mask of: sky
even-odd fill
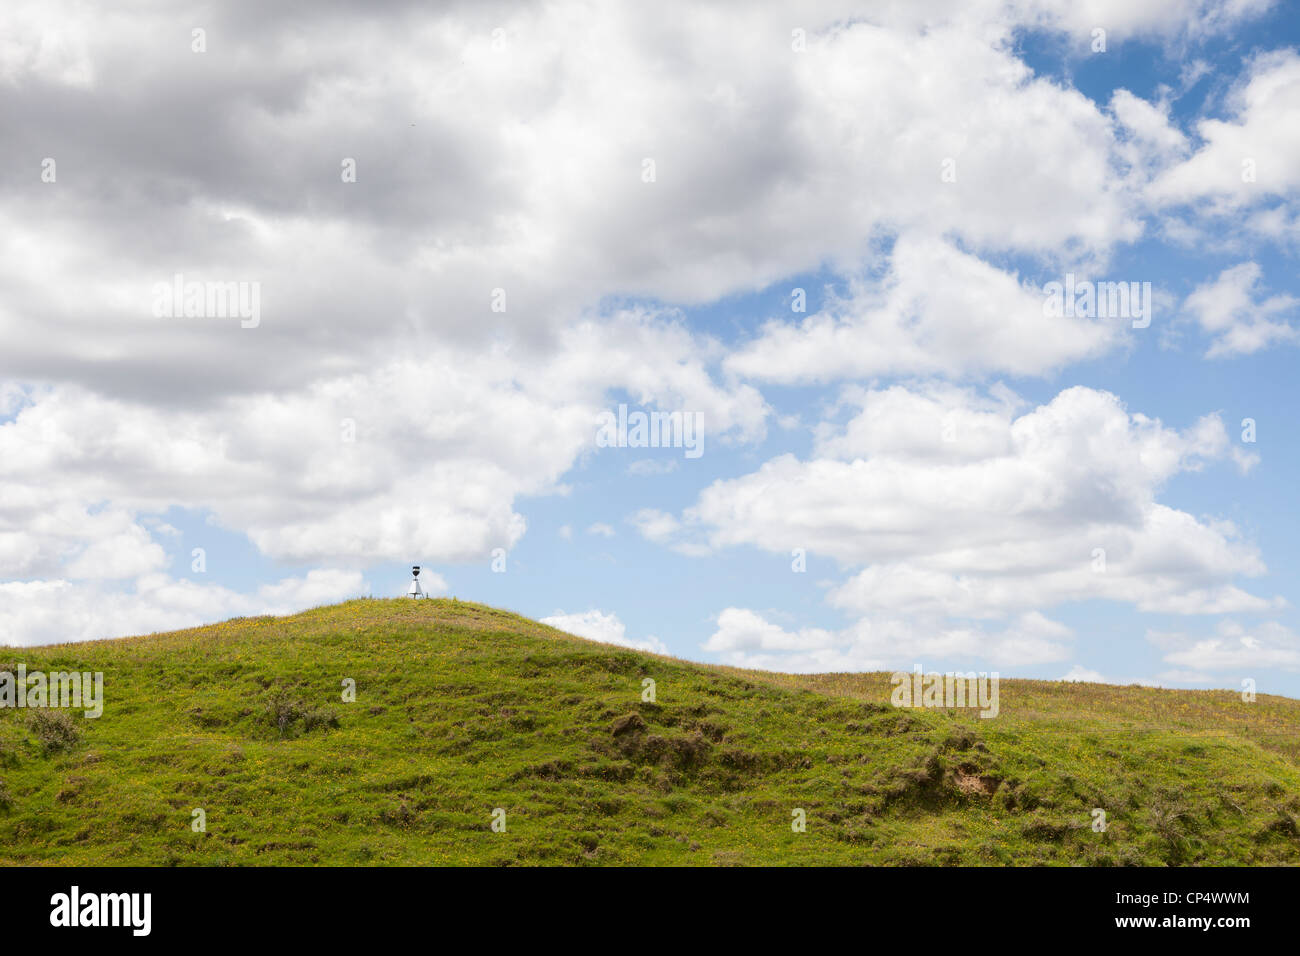
[[[120,3],[6,0],[0,19],[0,642],[20,646],[131,635],[406,591],[413,563],[430,593],[505,607],[584,636],[699,660],[789,671],[974,670],[1013,676],[1300,693],[1297,344],[1300,339],[1300,5],[1265,0],[576,3]],[[658,443],[616,424],[624,415],[674,415]]]

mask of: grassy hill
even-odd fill
[[[986,721],[972,711],[895,709],[887,674],[794,676],[703,666],[582,640],[508,613],[464,602],[360,600],[282,618],[237,619],[212,627],[130,639],[29,649],[0,648],[0,669],[104,671],[106,707],[98,721],[24,710],[0,709],[0,864],[194,864],[1251,864],[1300,862],[1300,702],[1274,696],[1243,704],[1238,694],[1007,680],[1001,684],[1001,714]],[[657,702],[641,702],[644,677],[656,681]],[[1092,808],[1106,810],[1108,830],[1092,831]],[[794,809],[806,811],[807,832],[791,832]],[[206,811],[206,833],[190,829],[195,807]],[[356,680],[357,701],[342,702],[342,682]],[[494,809],[505,810],[506,832],[491,829]]]

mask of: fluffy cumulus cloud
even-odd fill
[[[789,630],[750,609],[728,608],[718,615],[716,630],[704,644],[703,649],[736,666],[799,672],[837,672],[908,669],[919,663],[928,671],[978,663],[1023,667],[1066,659],[1070,652],[1071,629],[1036,612],[1025,613],[997,628],[966,627],[951,621],[935,624],[888,617],[864,618],[842,631],[806,627]]]
[[[541,623],[590,640],[664,654],[668,653],[666,646],[656,637],[650,636],[642,640],[635,640],[627,638],[625,625],[615,614],[594,609],[584,612],[567,614],[561,613],[541,618]]]
[[[1234,452],[1221,419],[1210,415],[1179,431],[1125,408],[1113,394],[1080,387],[1065,390],[1045,405],[1028,409],[1006,389],[986,395],[942,385],[927,389],[896,387],[851,396],[860,411],[843,425],[822,427],[810,460],[780,455],[750,474],[713,483],[681,517],[661,515],[641,528],[654,541],[715,549],[747,544],[786,555],[798,547],[833,558],[854,573],[828,593],[831,605],[860,618],[858,626],[838,635],[809,631],[810,659],[884,660],[882,633],[899,652],[947,651],[1026,663],[1062,659],[1069,632],[1040,611],[1093,598],[1127,603],[1142,611],[1199,614],[1265,610],[1283,605],[1281,597],[1254,594],[1239,583],[1266,570],[1258,551],[1228,521],[1181,512],[1158,501],[1159,490],[1174,476],[1235,456],[1247,468],[1253,461]],[[738,613],[725,618],[707,648],[720,653],[796,651],[800,640],[774,635]],[[790,658],[793,667],[809,661],[801,650]]]
[[[1064,675],[1060,679],[1066,682],[1109,683],[1101,673],[1097,671],[1076,664]]]
[[[1186,132],[1171,119],[1168,89],[1157,102],[1144,101],[1126,90],[1117,90],[1110,103],[1119,142],[1116,152],[1142,208],[1158,217],[1160,235],[1181,244],[1219,248],[1235,252],[1254,251],[1262,241],[1293,248],[1300,239],[1300,53],[1291,48],[1256,53],[1246,63],[1241,76],[1215,106],[1221,115],[1199,120]],[[1296,305],[1284,295],[1251,300],[1264,275],[1256,262],[1243,262],[1198,289],[1184,304],[1209,338],[1209,358],[1252,353],[1276,343],[1294,341],[1294,328],[1275,319]]]
[[[1215,279],[1198,286],[1186,299],[1183,307],[1213,339],[1206,355],[1212,358],[1254,353],[1279,342],[1293,342],[1297,337],[1296,329],[1285,320],[1296,313],[1300,300],[1285,294],[1266,296],[1260,293],[1262,270],[1255,262],[1246,262],[1225,270]]]
[[[1054,0],[1014,0],[1010,6],[1027,18],[1034,17],[1078,37],[1091,39],[1099,26],[1118,37],[1194,37],[1222,33],[1243,21],[1261,14],[1273,5],[1275,0],[1153,0],[1138,4],[1117,0],[1076,0],[1069,2]]]
[[[1114,321],[1048,315],[1043,292],[942,239],[912,235],[898,240],[890,252],[887,272],[878,279],[854,278],[846,295],[833,295],[825,308],[799,322],[770,321],[758,337],[726,359],[729,370],[754,379],[784,383],[828,381],[886,374],[974,374],[997,373],[1042,375],[1070,362],[1100,355],[1120,341],[1122,328]]]
[[[1112,679],[1097,671],[1075,663],[1059,680],[1066,682],[1098,683],[1119,684],[1129,684],[1152,687],[1162,687],[1167,685],[1164,681],[1150,678],[1141,678],[1124,680]]]
[[[249,2],[183,14],[142,4],[114,14],[82,5],[14,0],[0,66],[0,133],[14,155],[33,158],[0,171],[0,209],[14,226],[0,240],[0,337],[9,374],[37,380],[73,378],[99,389],[183,404],[233,392],[307,386],[326,369],[366,372],[400,340],[418,343],[432,336],[480,344],[509,334],[537,345],[607,293],[699,303],[834,262],[853,272],[876,260],[875,235],[945,236],[978,253],[1010,251],[1068,260],[1101,258],[1143,230],[1131,184],[1115,173],[1116,128],[1111,116],[1078,92],[1033,74],[1013,52],[1018,23],[1075,31],[1070,3],[886,4],[866,13],[849,2],[759,5],[738,18],[728,4],[689,4],[652,10],[625,5],[386,5],[384,19],[328,4],[310,18],[281,16]],[[952,300],[916,299],[916,269],[952,263],[986,310],[1018,300],[1017,282],[933,239],[904,244],[895,267],[899,289],[874,322],[897,324],[897,309],[922,310],[921,338],[946,340],[940,323]],[[258,329],[237,329],[229,320],[154,320],[150,290],[179,273],[191,280],[260,282],[263,302]],[[1116,31],[1176,33],[1209,10],[1247,12],[1227,3],[1136,15],[1120,3],[1095,12]],[[1089,353],[1104,344],[1080,328],[1039,356],[1013,356],[1013,371]],[[205,23],[207,52],[194,53],[183,23]],[[902,341],[901,369],[916,364],[916,344]],[[41,182],[41,158],[56,161],[57,181]],[[356,182],[341,182],[343,161],[356,161]],[[140,37],[159,38],[140,56]]]
[[[1206,684],[1231,680],[1234,684],[1246,678],[1258,679],[1272,671],[1300,672],[1300,636],[1276,621],[1264,621],[1248,625],[1229,619],[1220,621],[1213,636],[1198,636],[1182,632],[1148,631],[1148,640],[1161,650],[1165,662],[1173,668],[1166,676],[1170,681]]]
[[[711,443],[758,444],[768,435],[768,386],[883,376],[1041,376],[1123,346],[1124,328],[1104,320],[1047,317],[1029,271],[1097,270],[1146,232],[1151,209],[1187,206],[1191,217],[1246,207],[1257,231],[1287,232],[1295,218],[1297,57],[1280,53],[1253,59],[1223,118],[1180,131],[1163,103],[1118,93],[1107,106],[1027,67],[1016,47],[1022,29],[1047,30],[1082,51],[1100,23],[1111,35],[1179,42],[1223,32],[1267,7],[1257,0],[897,1],[734,4],[445,3],[317,4],[310,13],[244,0],[212,5],[88,5],[68,0],[8,0],[0,19],[0,138],[12,159],[0,171],[0,575],[9,639],[119,633],[351,594],[373,561],[477,561],[528,533],[521,499],[558,493],[593,448],[596,415],[616,400],[700,412]],[[913,613],[1000,620],[997,640],[1050,657],[1066,637],[1030,605],[1094,594],[1170,610],[1251,609],[1267,603],[1229,582],[1262,566],[1228,525],[1160,507],[1153,495],[1170,475],[1229,453],[1215,420],[1175,433],[1084,389],[1017,417],[1013,396],[900,390],[870,393],[855,424],[821,432],[809,461],[786,456],[705,490],[688,516],[645,510],[633,524],[687,555],[732,544],[815,549],[858,569],[831,597],[873,624],[832,641],[872,660]],[[316,569],[300,580],[241,595],[167,578],[165,511],[205,512],[270,558]],[[762,316],[736,344],[687,322],[690,308],[816,272],[838,289],[819,316]],[[257,290],[258,318],[157,316],[156,288],[177,279]],[[1242,310],[1211,289],[1188,307],[1237,353],[1281,339],[1274,299]],[[956,422],[952,443],[896,425],[891,415]],[[681,480],[686,467],[629,466],[637,483]],[[1107,575],[1077,574],[1091,547],[1107,549]],[[1239,184],[1241,154],[1258,158],[1258,184]],[[972,631],[948,628],[944,640],[965,647]],[[60,627],[40,623],[62,601]]]
[[[1281,50],[1256,55],[1243,79],[1227,98],[1228,118],[1205,119],[1196,124],[1200,145],[1191,155],[1163,170],[1148,187],[1148,198],[1159,204],[1201,203],[1208,213],[1256,207],[1281,198],[1294,202],[1300,183],[1300,55],[1293,50]]]
[[[160,567],[163,557],[137,516],[178,506],[208,509],[221,524],[244,532],[268,556],[300,562],[399,560],[412,553],[443,561],[478,560],[497,547],[511,548],[525,531],[525,519],[510,507],[516,496],[556,491],[559,479],[593,443],[605,391],[615,384],[632,389],[643,402],[698,409],[715,434],[761,435],[766,412],[762,398],[750,386],[719,387],[708,377],[700,341],[679,327],[635,316],[567,331],[564,359],[538,366],[499,350],[476,353],[429,346],[416,358],[394,361],[370,373],[332,377],[283,394],[234,395],[210,406],[165,408],[69,386],[38,390],[0,428],[0,475],[7,491],[0,505],[0,575],[29,576],[65,570],[74,576],[131,575]],[[643,368],[618,368],[608,356],[622,347],[649,359]],[[115,509],[89,514],[93,504],[111,500]]]
[[[1195,124],[1195,144],[1149,110],[1143,118],[1140,107],[1130,105],[1124,114],[1150,138],[1163,144],[1148,155],[1156,157],[1140,177],[1146,184],[1139,186],[1146,207],[1162,214],[1161,231],[1169,238],[1187,244],[1253,249],[1261,240],[1293,247],[1300,239],[1300,54],[1292,48],[1255,54],[1223,103],[1223,116],[1203,119]],[[1214,344],[1228,354],[1237,346],[1221,339]]]
[[[369,590],[360,572],[319,568],[301,576],[264,585],[251,593],[239,593],[230,589],[154,573],[141,576],[128,588],[108,588],[99,583],[48,580],[0,582],[0,633],[5,635],[5,644],[28,645],[88,640],[111,636],[147,633],[185,628],[234,616],[290,613],[308,607],[364,596]]]

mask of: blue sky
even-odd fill
[[[688,658],[792,669],[977,668],[1014,676],[1239,687],[1300,696],[1295,431],[1299,163],[1300,21],[1293,4],[1200,4],[1160,11],[1044,4],[925,7],[932,22],[866,5],[739,14],[731,43],[699,29],[661,32],[629,13],[584,23],[601,48],[565,31],[563,15],[526,5],[501,16],[510,66],[494,59],[491,15],[458,7],[419,23],[435,41],[400,48],[382,82],[323,53],[319,64],[268,64],[241,78],[238,64],[277,35],[219,21],[212,53],[163,49],[181,90],[155,113],[208,96],[248,110],[213,157],[148,157],[77,120],[100,109],[146,144],[150,73],[105,23],[56,28],[26,8],[31,54],[9,62],[5,82],[18,148],[31,159],[66,154],[57,184],[15,177],[0,183],[0,208],[29,225],[49,219],[38,253],[6,265],[0,439],[13,444],[0,532],[0,639],[22,644],[123,634],[405,589],[413,562],[440,592]],[[227,281],[262,276],[268,310],[262,327],[143,325],[133,296],[180,271]],[[1156,300],[1148,329],[1103,315],[1063,324],[1037,313],[1043,286],[1066,276],[1151,283]],[[619,406],[703,414],[704,455],[688,459],[679,448],[596,448],[594,413]],[[361,153],[358,191],[323,182],[350,153]],[[972,424],[951,450],[927,432],[929,417]],[[1093,547],[1121,550],[1094,590]],[[446,81],[475,111],[423,92]],[[791,23],[808,32],[807,52],[786,49]],[[356,445],[336,444],[343,418],[359,425]],[[1250,188],[1232,180],[1244,158],[1258,166]],[[512,296],[505,313],[483,307],[498,286]],[[399,28],[367,24],[378,52]],[[130,231],[135,220],[155,222],[164,242]],[[806,290],[807,313],[791,313],[791,290]],[[657,180],[638,177],[645,155],[656,157]],[[493,547],[508,550],[504,573],[491,570]]]

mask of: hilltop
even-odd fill
[[[168,634],[37,648],[0,648],[0,670],[103,671],[105,706],[97,721],[24,710],[0,709],[0,862],[7,864],[259,865],[442,864],[1237,864],[1300,863],[1300,701],[1263,695],[1247,704],[1235,693],[1003,680],[999,717],[985,721],[974,711],[897,709],[886,674],[786,675],[702,665],[587,641],[504,611],[453,600],[358,600],[282,618],[247,618]],[[207,832],[192,831],[193,810],[203,809]],[[806,832],[791,832],[792,813],[806,814]],[[1107,813],[1105,833],[1091,827],[1098,807]],[[642,701],[644,679],[654,680],[655,702]],[[497,808],[505,812],[505,833],[491,828]],[[355,703],[340,697],[348,680],[355,681]]]

